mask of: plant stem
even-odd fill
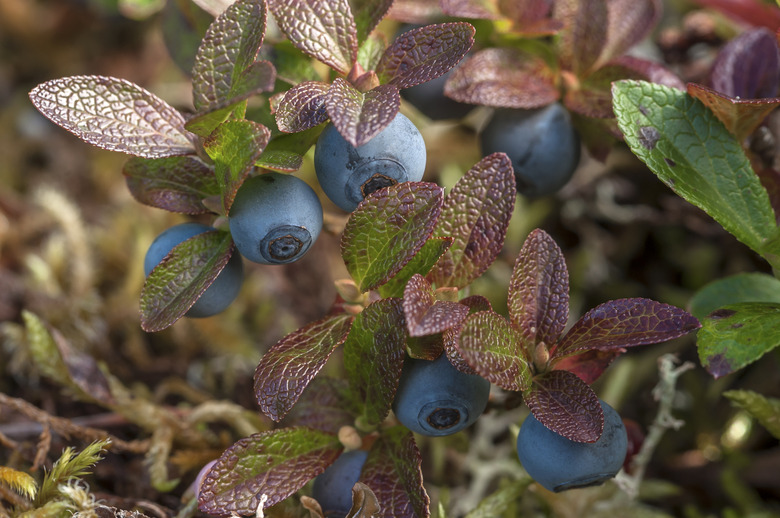
[[[647,435],[640,450],[633,459],[631,465],[631,474],[621,471],[616,481],[631,500],[636,499],[648,464],[664,433],[669,429],[678,429],[685,423],[673,417],[672,410],[676,393],[677,378],[685,372],[695,367],[694,363],[686,362],[676,368],[678,360],[674,354],[665,354],[658,359],[660,380],[652,392],[654,397],[659,403],[658,411],[653,422],[649,427]]]

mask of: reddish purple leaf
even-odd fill
[[[175,246],[153,269],[145,280],[141,295],[140,305],[141,313],[141,328],[147,332],[161,331],[172,325],[185,314],[212,283],[225,266],[235,250],[230,233],[215,230],[199,234]]]
[[[608,18],[608,23],[606,27],[606,41],[598,59],[597,67],[621,56],[632,47],[647,37],[661,17],[663,5],[662,0],[611,0],[607,2]],[[599,28],[602,39],[604,28]]]
[[[530,387],[532,374],[528,355],[533,346],[526,341],[519,330],[498,314],[491,311],[482,311],[469,316],[462,325],[459,335],[458,351],[465,361],[478,373],[490,382],[510,391],[524,391]]]
[[[554,14],[555,18],[563,22],[564,27],[558,34],[557,48],[562,68],[570,71],[580,78],[587,76],[595,67],[598,60],[606,43],[606,30],[608,26],[608,15],[607,0],[556,0]]]
[[[232,514],[254,516],[258,510],[273,506],[290,496],[334,462],[344,448],[335,435],[302,427],[278,429],[254,434],[238,441],[225,451],[205,477],[201,486],[198,498],[199,510],[211,515],[228,516]],[[265,502],[260,501],[265,494]]]
[[[239,84],[245,85],[237,90],[244,90],[250,77],[240,79],[243,73],[253,65],[264,38],[266,19],[265,3],[255,0],[238,0],[225,10],[209,27],[202,41],[197,53],[192,73],[193,81],[193,101],[196,111],[200,113],[211,111],[216,108],[225,106],[225,101],[230,98]]]
[[[254,389],[257,400],[262,412],[275,421],[279,421],[291,410],[307,386],[322,368],[334,349],[345,340],[352,324],[352,316],[343,314],[329,316],[309,324],[286,336],[263,355],[256,369],[254,377]]]
[[[388,14],[388,18],[401,22],[419,25],[426,24],[441,16],[441,9],[439,4],[439,0],[395,0]]]
[[[355,147],[363,145],[380,132],[394,119],[400,108],[400,97],[398,89],[393,85],[381,85],[363,93],[353,87],[345,80],[337,77],[332,84],[325,98],[325,103],[329,117],[336,128],[343,137]]]
[[[510,321],[520,329],[528,342],[536,344],[543,343],[549,347],[557,342],[567,323],[569,310],[569,278],[563,254],[557,244],[547,233],[540,229],[536,229],[529,234],[516,260],[508,291],[508,305]]]
[[[359,46],[365,41],[374,29],[387,14],[394,0],[350,0],[350,6],[354,17],[357,30],[357,37]]]
[[[359,480],[366,484],[375,494],[382,509],[376,518],[426,518],[430,516],[429,504],[430,500],[424,488],[421,467],[422,459],[411,432],[404,427],[399,426],[383,430],[379,438],[374,444],[363,467]]]
[[[731,98],[701,85],[693,83],[688,83],[688,94],[703,102],[718,118],[724,125],[740,142],[753,133],[761,123],[780,103],[780,98],[748,99],[739,99]]]
[[[621,348],[616,350],[604,351],[592,349],[588,350],[551,362],[553,370],[564,370],[575,374],[584,382],[589,385],[593,383],[620,354],[624,353],[626,349]]]
[[[404,32],[386,49],[376,68],[376,74],[381,82],[392,84],[401,89],[417,85],[435,79],[454,67],[460,62],[473,45],[475,30],[473,26],[463,21],[426,26]]]
[[[378,300],[368,306],[356,317],[344,344],[344,365],[351,388],[358,397],[362,408],[361,423],[370,426],[378,425],[388,416],[397,388],[403,363],[406,339],[402,301],[397,298],[387,298]]]
[[[601,437],[604,423],[603,411],[598,397],[589,386],[573,373],[561,370],[553,370],[534,377],[531,389],[523,394],[524,401],[538,421],[551,430],[572,441],[594,443]]]
[[[656,63],[628,56],[624,56],[600,67],[578,84],[576,89],[567,90],[563,103],[570,109],[587,117],[604,118],[613,118],[611,86],[612,82],[623,79],[635,79],[646,80],[680,89],[684,88],[682,81],[670,71],[661,65]]]
[[[288,133],[294,133],[314,127],[328,120],[328,114],[325,105],[325,101],[330,85],[326,83],[317,81],[306,81],[295,86],[286,92],[277,107],[275,116],[277,125],[280,131]]]
[[[746,31],[729,42],[719,52],[711,71],[713,89],[729,97],[740,99],[772,98],[777,96],[780,82],[780,53],[776,36],[773,32],[766,28],[761,27]]]
[[[357,58],[358,38],[354,19],[348,0],[269,0],[269,6],[280,28],[292,43],[296,47],[306,54],[328,65],[341,74],[348,74]]]
[[[780,25],[780,10],[778,7],[765,3],[760,0],[695,0],[695,2],[703,6],[718,10],[730,18],[744,22],[752,26],[763,26],[775,31]]]
[[[553,0],[499,0],[500,10],[503,14],[513,22],[512,28],[512,32],[527,37],[537,37],[554,34],[563,27],[562,21],[551,18],[551,12],[553,4]]]
[[[441,8],[445,15],[460,18],[493,19],[497,20],[501,18],[502,13],[498,7],[496,0],[440,0]]]
[[[291,411],[284,420],[282,424],[288,426],[305,426],[330,433],[336,435],[341,427],[354,424],[354,415],[351,406],[351,402],[348,396],[349,386],[347,380],[340,378],[334,378],[318,376],[311,381]]]
[[[674,306],[642,298],[628,298],[610,301],[593,308],[577,321],[552,351],[553,359],[568,356],[578,351],[593,349],[608,351],[635,346],[659,343],[682,336],[701,327],[697,319],[685,311]]]
[[[141,203],[173,212],[192,214],[199,214],[209,212],[201,200],[210,196],[219,195],[220,191],[213,169],[195,156],[182,156],[157,159],[131,158],[124,164],[123,171],[129,189],[134,198]]]
[[[433,288],[427,280],[419,273],[411,277],[404,290],[403,307],[406,323],[406,327],[410,336],[415,337],[437,334],[460,324],[466,317],[469,311],[468,307],[455,302],[436,300]]]
[[[555,74],[541,57],[513,48],[488,48],[477,52],[454,69],[445,86],[445,95],[459,102],[486,106],[531,109],[545,106],[557,100],[561,96],[555,82]]]
[[[150,159],[195,154],[194,136],[184,128],[185,120],[178,111],[150,92],[126,80],[102,76],[73,76],[48,81],[37,86],[29,93],[30,100],[38,110],[50,120],[88,143],[104,149],[121,152]]]
[[[112,406],[118,404],[111,391],[111,383],[94,356],[75,347],[58,329],[46,327],[67,371],[68,378],[89,400],[107,406]],[[38,319],[33,314],[24,312],[23,315],[26,320],[27,328],[30,329],[32,323],[31,319]],[[39,324],[44,325],[39,319]]]
[[[254,95],[264,92],[268,92],[274,89],[276,78],[276,71],[272,63],[265,60],[261,60],[253,63],[239,74],[235,79],[230,94],[231,102],[246,99]]]
[[[444,349],[451,364],[458,370],[467,374],[478,374],[463,358],[458,350],[459,335],[461,327],[458,326],[447,330],[442,333],[442,338]],[[492,311],[492,307],[488,299],[480,295],[473,295],[460,300],[459,303],[468,307],[471,314],[481,311]],[[434,358],[429,358],[432,360],[438,357],[438,353]]]
[[[470,169],[456,184],[445,198],[443,208],[433,235],[437,237],[453,237],[453,244],[442,256],[428,275],[429,281],[439,287],[447,286],[463,288],[483,273],[493,262],[503,246],[506,230],[513,211],[516,198],[515,180],[511,162],[504,153],[494,153],[484,158]]]

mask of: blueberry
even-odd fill
[[[604,428],[601,438],[594,443],[583,443],[570,440],[550,430],[540,423],[533,415],[529,415],[521,426],[517,441],[518,456],[523,466],[531,477],[548,490],[556,492],[577,488],[599,485],[616,475],[623,465],[627,450],[627,433],[621,418],[613,408],[601,400],[601,405],[604,412]]]
[[[238,295],[243,279],[243,266],[240,254],[234,253],[224,268],[212,283],[202,294],[184,316],[195,318],[209,317],[223,311]],[[197,223],[184,223],[169,228],[156,237],[147,251],[144,261],[145,276],[149,275],[154,267],[177,245],[184,241],[204,232],[216,230],[212,227]]]
[[[562,187],[569,181],[578,165],[580,157],[580,139],[572,124],[569,112],[559,103],[554,103],[545,107],[531,110],[511,109],[497,109],[481,134],[482,155],[486,156],[495,152],[505,152],[512,162],[518,193],[528,197],[537,197],[552,194]]]
[[[474,423],[484,410],[487,404],[491,384],[482,377],[463,373],[454,368],[445,355],[443,354],[434,361],[406,358],[393,404],[393,409],[400,422],[412,431],[428,436],[441,436],[453,434]]]
[[[348,212],[353,211],[365,196],[381,188],[398,183],[409,181],[420,181],[424,175],[426,160],[426,150],[424,141],[419,131],[407,117],[399,113],[387,127],[365,144],[356,148],[344,139],[332,124],[328,124],[321,134],[315,147],[314,164],[318,180],[324,192],[333,203]]]
[[[454,69],[451,69],[444,74],[427,82],[401,90],[401,96],[423,114],[433,120],[459,119],[464,117],[473,109],[474,105],[458,102],[444,95],[444,85]]]
[[[270,172],[246,179],[237,192],[229,213],[229,227],[235,243],[241,255],[252,261],[263,264],[283,264],[293,262],[301,258],[316,240],[322,228],[322,208],[316,193],[303,181],[292,175]]]
[[[352,488],[359,479],[362,468],[368,456],[368,452],[364,450],[353,450],[342,454],[325,471],[315,478],[311,495],[319,502],[326,517],[333,516],[344,517],[352,507]]]

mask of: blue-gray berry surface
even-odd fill
[[[318,180],[323,191],[334,204],[348,212],[352,212],[367,195],[381,188],[401,182],[422,180],[426,163],[426,147],[422,136],[414,124],[405,116],[399,113],[388,126],[364,145],[355,147],[343,138],[332,124],[328,124],[322,132],[315,146],[314,164]]]
[[[541,424],[532,414],[528,416],[521,426],[517,441],[518,456],[524,468],[534,480],[550,491],[558,492],[570,489],[599,485],[614,477],[622,467],[627,453],[627,433],[620,415],[602,400],[601,405],[604,412],[604,426],[602,436],[594,443],[575,442],[556,433]]]
[[[531,198],[553,194],[565,185],[571,178],[579,163],[580,157],[580,137],[572,125],[570,113],[560,103],[554,103],[545,107],[531,110],[513,109],[497,109],[488,123],[482,131],[480,137],[483,157],[498,151],[506,153],[511,160],[514,171],[518,193]]]
[[[405,359],[398,387],[393,404],[393,410],[400,422],[412,431],[428,436],[441,436],[453,434],[473,424],[483,412],[487,404],[491,384],[480,376],[463,373],[454,368],[444,353],[433,361],[409,358]]]
[[[246,179],[237,192],[229,213],[229,226],[234,241],[241,255],[254,262],[264,264],[283,264],[293,262],[301,258],[316,240],[322,228],[323,217],[321,204],[314,190],[302,180],[292,175],[270,172]]]
[[[194,318],[202,318],[211,316],[221,312],[229,306],[237,296],[243,281],[243,265],[241,257],[238,253],[233,253],[227,264],[211,284],[202,294],[184,316]],[[169,228],[156,237],[147,251],[144,261],[144,272],[147,277],[156,265],[160,263],[173,248],[184,241],[204,232],[216,230],[213,227],[197,223],[184,223]]]
[[[354,450],[343,453],[325,471],[315,478],[312,490],[312,495],[319,503],[326,517],[335,517],[342,518],[348,513],[352,506],[352,488],[359,479],[362,468],[368,456],[368,452],[364,450]]]

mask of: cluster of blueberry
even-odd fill
[[[531,413],[523,423],[517,439],[517,453],[524,468],[533,479],[548,490],[557,492],[601,484],[615,476],[623,465],[627,454],[628,442],[626,429],[619,414],[602,400],[604,427],[600,439],[594,443],[575,442],[552,431],[543,425]],[[486,408],[491,383],[481,377],[461,372],[443,354],[434,361],[406,358],[392,409],[399,421],[412,431],[427,436],[443,436],[457,432],[473,424]],[[346,516],[352,505],[351,488],[359,479],[369,453],[364,450],[352,450],[344,453],[314,481],[312,496],[320,503],[326,516]]]

